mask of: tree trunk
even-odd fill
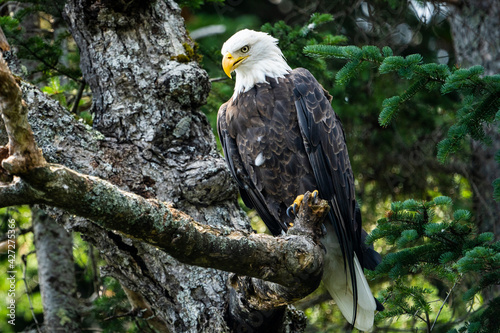
[[[170,202],[199,221],[216,226],[222,221],[229,226],[241,229],[246,228],[247,222],[235,203],[235,190],[225,166],[215,148],[215,141],[206,117],[196,108],[204,103],[210,88],[207,74],[194,62],[181,63],[170,59],[184,53],[193,45],[187,36],[177,4],[171,1],[135,1],[128,7],[118,2],[73,0],[68,2],[65,11],[67,22],[81,52],[81,67],[85,78],[93,93],[94,128],[104,134],[94,149],[96,155],[81,156],[85,161],[79,161],[75,151],[67,157],[77,163],[79,170],[110,181],[124,189],[146,197]],[[219,332],[228,331],[226,316],[228,293],[227,285],[228,273],[216,270],[184,265],[153,246],[128,239],[112,232],[105,231],[88,222],[75,221],[71,227],[84,233],[86,238],[99,249],[108,266],[100,269],[104,274],[115,277],[127,288],[141,295],[171,332]]]
[[[81,321],[78,301],[76,297],[76,285],[75,272],[73,258],[72,235],[59,225],[54,220],[47,216],[45,212],[38,208],[32,206],[32,219],[38,266],[40,288],[42,297],[42,302],[44,310],[44,332],[68,332],[72,333],[80,332],[80,325]]]
[[[479,64],[485,68],[485,75],[492,75],[500,73],[500,2],[496,0],[464,0],[451,7],[450,23],[458,65],[464,68]],[[492,144],[487,146],[479,142],[473,141],[471,145],[472,156],[466,172],[473,194],[473,210],[480,232],[494,232],[498,239],[500,224],[500,203],[493,200],[493,188],[492,184],[495,179],[500,178],[500,167],[494,158],[496,153],[500,150],[500,135],[494,125],[486,125],[485,130],[492,140]]]
[[[208,121],[198,108],[205,102],[210,86],[207,73],[199,67],[192,52],[193,44],[185,30],[178,5],[171,0],[122,2],[82,0],[69,0],[65,9],[66,20],[81,52],[81,66],[83,74],[93,93],[94,130],[87,128],[35,89],[24,84],[23,96],[30,107],[30,122],[47,162],[63,164],[75,170],[107,180],[123,189],[144,197],[167,201],[199,222],[218,227],[249,231],[249,223],[236,201],[237,190],[224,163],[217,151],[214,137]],[[156,316],[153,325],[158,331],[185,332],[224,332],[243,328],[248,331],[269,331],[269,325],[278,330],[303,331],[305,318],[300,314],[282,307],[265,312],[248,310],[248,304],[244,304],[243,311],[231,303],[229,277],[227,272],[182,264],[172,257],[151,245],[124,237],[79,217],[66,216],[66,229],[82,232],[84,239],[96,246],[107,263],[100,273],[117,278],[126,289],[133,306],[152,310]],[[65,213],[50,209],[50,214],[56,218]]]

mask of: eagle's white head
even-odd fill
[[[277,45],[278,40],[266,33],[245,29],[236,33],[224,43],[221,52],[223,56],[222,66],[226,74],[231,78],[231,72],[236,71],[236,79],[233,98],[237,97],[238,93],[250,90],[255,84],[265,82],[266,76],[274,78],[282,77],[291,71],[291,67],[287,64],[281,51]]]

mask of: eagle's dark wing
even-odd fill
[[[294,94],[296,98],[295,103],[300,127],[309,159],[317,184],[320,197],[329,201],[331,209],[328,215],[328,219],[336,233],[344,261],[345,268],[349,269],[354,296],[353,313],[356,313],[357,303],[357,292],[354,262],[354,253],[358,254],[358,259],[362,261],[361,244],[361,227],[356,225],[355,215],[356,211],[356,204],[354,192],[354,180],[347,150],[344,133],[341,123],[336,114],[333,112],[328,94],[312,75],[309,71],[299,68],[292,71],[292,79],[294,83]]]
[[[228,165],[239,186],[242,198],[248,207],[255,208],[273,235],[278,235],[287,230],[292,219],[285,212],[297,196],[316,189],[314,178],[305,149],[299,127],[293,92],[293,84],[289,76],[277,80],[269,78],[266,83],[257,84],[247,92],[240,93],[236,99],[232,99],[221,107],[218,114],[218,130]]]
[[[221,106],[218,113],[217,126],[218,133],[224,153],[225,160],[233,177],[237,182],[242,200],[248,208],[256,209],[258,213],[273,235],[278,235],[287,230],[287,225],[280,221],[269,211],[268,204],[262,194],[251,180],[249,175],[244,166],[235,138],[229,135],[226,117],[226,112],[229,101]]]

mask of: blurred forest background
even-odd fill
[[[198,44],[198,49],[188,51],[198,55],[202,65],[212,79],[212,90],[204,110],[214,129],[218,107],[232,96],[234,82],[226,77],[222,71],[220,49],[224,41],[237,31],[244,28],[266,31],[280,40],[280,46],[291,67],[306,67],[333,96],[332,104],[343,123],[356,182],[356,196],[361,205],[365,231],[375,230],[370,239],[386,259],[380,270],[370,275],[374,293],[386,306],[386,311],[377,315],[376,332],[447,332],[451,331],[488,332],[499,331],[499,317],[492,321],[500,309],[498,287],[500,257],[494,233],[500,216],[493,214],[487,223],[478,217],[469,170],[474,162],[471,154],[474,147],[469,139],[460,141],[443,164],[437,157],[438,146],[461,115],[456,112],[465,106],[463,93],[452,90],[446,94],[432,87],[424,87],[399,106],[397,119],[381,127],[379,117],[385,99],[413,90],[411,77],[402,67],[382,75],[377,61],[365,61],[353,71],[343,67],[357,58],[339,55],[349,49],[334,48],[327,58],[304,52],[304,47],[319,44],[334,46],[342,45],[389,47],[394,56],[422,55],[418,64],[434,63],[453,72],[463,66],[457,60],[448,18],[451,5],[444,2],[383,0],[367,1],[230,0],[209,2],[181,0],[182,13],[191,36]],[[43,91],[57,100],[83,122],[92,125],[91,94],[80,74],[78,51],[62,19],[63,0],[0,1],[0,24],[24,69],[23,78],[38,85]],[[86,309],[89,330],[109,332],[143,332],[149,329],[142,319],[126,316],[130,309],[123,291],[115,280],[99,277],[99,254],[75,233],[74,252],[79,296]],[[23,278],[18,278],[16,331],[35,329],[43,319],[29,206],[1,209],[0,246],[5,243],[8,219],[14,218],[17,224],[17,263]],[[346,323],[327,294],[321,289],[295,305],[308,315],[308,332],[338,332]],[[4,304],[8,287],[6,279],[0,279],[0,332],[13,330],[6,322],[7,309]],[[254,228],[260,232],[267,232],[256,214],[250,211]],[[0,275],[5,277],[8,261],[1,247]],[[496,95],[492,108],[498,112],[498,75],[492,78]],[[485,144],[495,145],[495,140],[484,137]],[[468,250],[479,249],[475,256],[467,256]],[[499,50],[493,50],[494,60],[498,62]],[[480,80],[482,71],[470,74]],[[492,186],[484,196],[493,197]],[[498,128],[498,116],[493,127]]]

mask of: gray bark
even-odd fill
[[[70,0],[65,9],[66,19],[81,52],[81,65],[85,79],[94,93],[94,130],[75,120],[73,116],[31,86],[23,84],[23,97],[28,106],[29,118],[36,140],[48,162],[62,164],[74,170],[109,181],[120,188],[146,198],[170,202],[173,209],[177,208],[200,223],[223,230],[229,229],[246,234],[251,233],[247,219],[236,202],[236,189],[223,160],[217,151],[210,125],[198,107],[204,103],[210,87],[207,75],[195,61],[181,62],[193,42],[187,37],[177,4],[168,0],[121,3],[110,1]],[[222,332],[245,328],[251,331],[285,330],[290,331],[304,331],[304,316],[285,306],[292,296],[283,288],[271,288],[257,280],[234,277],[229,281],[229,273],[219,270],[186,265],[152,245],[138,240],[156,231],[151,225],[144,225],[137,236],[129,230],[130,238],[109,229],[109,224],[99,224],[52,209],[49,214],[55,218],[64,217],[66,229],[81,232],[87,241],[96,246],[107,263],[100,271],[119,280],[135,299],[133,307],[152,309],[156,315],[154,326],[161,331],[184,332]],[[58,206],[52,199],[64,197],[65,184],[55,179],[35,188],[22,180],[2,189],[2,199],[14,204],[23,197],[18,194],[23,192],[26,203],[42,202]],[[258,305],[259,297],[252,295],[254,303],[250,304],[240,297],[243,306],[237,311],[227,311],[231,305],[229,294],[235,292],[229,282],[237,288],[236,292],[245,293],[250,287],[271,300]],[[99,206],[79,206],[73,197],[73,206],[62,207],[73,213],[76,208],[85,216],[106,221],[108,210],[102,211],[103,218],[96,216]],[[24,164],[8,164],[19,160],[7,158],[3,166],[24,173],[28,181],[34,179],[30,169],[22,169]],[[57,173],[55,165],[42,165],[37,171],[53,175]],[[117,231],[127,227],[127,221],[117,216],[114,222]],[[189,240],[174,252],[189,250]],[[275,298],[282,302],[276,310]],[[82,212],[88,207],[92,215]],[[66,201],[72,202],[68,191]]]
[[[264,234],[258,234],[221,227],[216,228],[197,222],[183,212],[173,208],[170,204],[125,192],[106,181],[78,173],[60,165],[46,164],[29,170],[21,179],[13,182],[23,182],[33,190],[17,194],[18,204],[28,200],[61,208],[70,213],[90,219],[97,225],[137,240],[145,241],[168,253],[182,262],[199,266],[216,268],[277,283],[282,287],[260,281],[263,285],[254,284],[252,294],[258,302],[269,302],[265,308],[285,305],[312,292],[317,286],[321,277],[322,249],[316,236],[321,233],[311,231],[318,229],[329,209],[328,204],[322,200],[317,200],[309,192],[304,196],[306,204],[302,205],[297,215],[296,226],[286,236],[278,238]],[[0,199],[3,199],[3,191],[0,191]],[[262,296],[268,294],[276,294],[271,297]]]
[[[75,272],[73,258],[72,235],[50,218],[40,209],[32,207],[32,219],[38,265],[39,281],[44,311],[44,323],[43,327],[45,332],[68,332],[72,333],[80,332],[80,325],[81,321],[78,301],[76,295],[76,285]]]
[[[210,88],[207,75],[195,62],[179,63],[169,58],[186,52],[182,43],[189,43],[177,3],[169,1],[150,1],[134,2],[128,13],[123,7],[114,9],[98,2],[74,0],[68,2],[65,12],[70,29],[81,51],[81,67],[86,81],[93,92],[95,117],[94,128],[104,134],[89,153],[87,146],[79,153],[67,151],[67,159],[78,165],[77,170],[108,180],[124,189],[146,197],[171,202],[198,221],[215,226],[224,224],[244,230],[246,222],[240,211],[236,209],[234,200],[235,190],[225,166],[216,151],[210,128],[204,116],[196,107],[204,102]],[[137,242],[103,230],[88,222],[75,221],[72,227],[84,233],[87,240],[95,244],[108,264],[101,272],[116,278],[127,288],[141,294],[172,332],[218,332],[229,331],[225,316],[228,273],[221,271],[182,264],[170,256],[145,243]]]
[[[450,20],[451,28],[458,65],[465,68],[475,65],[482,65],[485,69],[485,75],[492,75],[500,73],[500,2],[496,0],[463,0],[450,7],[451,11]],[[492,140],[492,145],[486,146],[479,142],[471,142],[471,148],[472,154],[470,162],[465,171],[473,192],[473,210],[480,232],[494,232],[498,237],[500,225],[500,203],[493,200],[493,181],[500,177],[500,167],[493,157],[500,149],[500,134],[495,125],[487,125],[485,130]]]

